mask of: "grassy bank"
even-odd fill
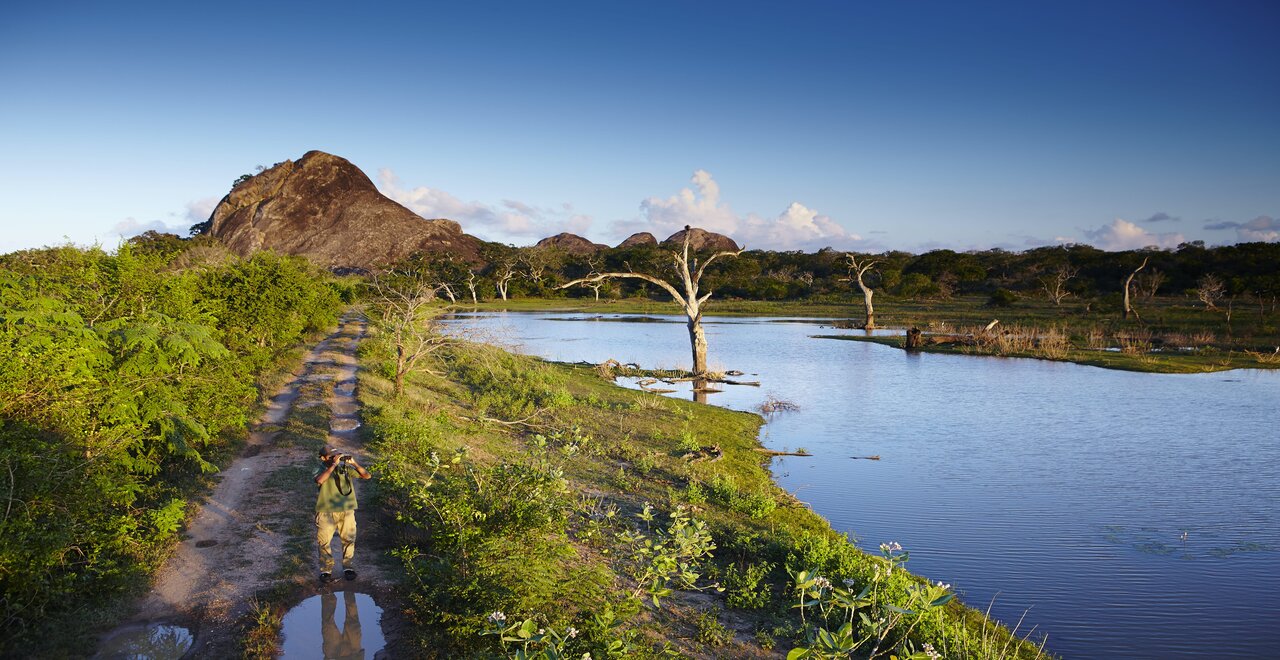
[[[762,420],[757,416],[621,388],[601,378],[593,369],[522,358],[485,345],[462,344],[439,351],[428,368],[411,374],[403,397],[394,398],[387,351],[376,339],[363,345],[359,393],[374,452],[383,508],[396,512],[395,551],[405,570],[403,602],[414,654],[443,657],[556,653],[569,657],[653,657],[672,652],[691,657],[759,657],[805,648],[845,649],[857,656],[923,657],[926,642],[946,657],[1038,657],[1039,650],[952,599],[947,589],[902,571],[905,553],[891,545],[878,554],[863,552],[821,518],[774,484],[756,438]]]
[[[1140,318],[1121,319],[1115,306],[1106,302],[1065,302],[1060,306],[1043,299],[1022,299],[1007,307],[991,307],[984,297],[971,296],[932,301],[886,298],[877,302],[877,325],[886,329],[920,328],[939,335],[985,334],[980,331],[993,320],[1000,320],[995,333],[1006,338],[1000,342],[939,342],[923,349],[930,352],[1051,359],[1108,368],[1163,373],[1196,373],[1241,368],[1279,368],[1280,318],[1268,308],[1239,307],[1231,310],[1210,310],[1185,298],[1157,298],[1138,304]],[[531,298],[506,301],[489,301],[468,309],[483,311],[561,311],[595,314],[678,314],[673,304],[645,299],[604,300]],[[862,319],[863,309],[860,301],[852,304],[829,301],[721,301],[712,298],[705,313],[709,316],[742,316]],[[831,337],[901,346],[901,338],[839,336]],[[1039,346],[1039,337],[1051,337],[1050,346]],[[1036,339],[1029,344],[1018,342],[1019,336]]]

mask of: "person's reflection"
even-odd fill
[[[336,603],[336,595],[332,592],[322,594],[322,615],[321,630],[324,658],[330,660],[362,659],[365,657],[362,646],[361,627],[355,593],[351,591],[344,591],[345,616],[343,630],[339,631],[335,621]]]

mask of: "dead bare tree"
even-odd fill
[[[604,279],[583,283],[593,290],[595,302],[598,302],[601,288],[606,284]],[[599,258],[595,257],[590,257],[587,262],[591,268],[589,277],[600,272]]]
[[[1067,284],[1078,274],[1078,270],[1064,263],[1056,268],[1047,275],[1040,278],[1040,282],[1048,297],[1054,302],[1055,306],[1060,306],[1062,301],[1073,294],[1067,288]]]
[[[474,269],[468,269],[468,275],[465,283],[469,290],[473,303],[474,304],[478,304],[477,290],[478,277]]]
[[[513,259],[505,259],[495,265],[494,275],[495,287],[502,300],[506,301],[508,298],[508,287],[510,282],[518,273],[519,260]]]
[[[874,329],[875,325],[874,318],[873,296],[875,292],[865,283],[864,275],[879,262],[868,258],[863,258],[853,253],[845,253],[849,275],[839,281],[856,282],[864,297],[865,329]]]
[[[1214,274],[1206,274],[1198,280],[1196,292],[1198,299],[1210,310],[1217,309],[1216,303],[1221,300],[1225,293],[1225,286],[1222,280]]]
[[[1137,316],[1131,305],[1131,284],[1134,278],[1148,263],[1149,257],[1146,257],[1140,266],[1128,275],[1124,282],[1123,305],[1123,318],[1127,319],[1131,314]]]
[[[396,397],[403,394],[405,376],[419,367],[420,360],[453,340],[439,332],[438,319],[447,308],[435,303],[440,286],[423,273],[380,273],[372,276],[367,283],[372,290],[370,304],[371,316],[375,325],[394,351],[395,357],[394,381]]]
[[[1158,269],[1153,268],[1137,278],[1135,284],[1138,292],[1144,301],[1148,302],[1152,301],[1166,280],[1166,275]]]
[[[701,280],[708,266],[721,257],[737,257],[745,248],[734,251],[720,251],[712,254],[700,263],[696,257],[689,259],[691,230],[686,226],[682,251],[671,251],[674,272],[679,281],[676,285],[653,275],[634,272],[613,272],[597,273],[559,285],[558,289],[615,278],[637,279],[657,285],[669,293],[683,309],[688,319],[687,326],[691,344],[693,363],[692,374],[706,375],[707,340],[702,325],[702,305],[711,297],[712,292],[700,293]],[[682,285],[683,293],[676,287]]]

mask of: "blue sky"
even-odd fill
[[[611,244],[640,229],[663,235],[688,222],[727,233],[752,247],[780,249],[983,249],[1085,241],[1112,250],[1201,239],[1211,244],[1280,238],[1280,6],[1273,2],[1160,2],[414,3],[7,3],[0,15],[0,251],[71,241],[115,245],[121,235],[157,227],[183,228],[206,216],[237,175],[318,149],[344,156],[364,170],[385,193],[428,217],[450,216],[481,237],[524,245],[565,229]]]

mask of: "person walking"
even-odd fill
[[[353,456],[344,453],[332,446],[326,446],[318,453],[321,464],[313,473],[314,480],[318,487],[316,506],[316,537],[321,565],[320,582],[326,583],[332,580],[334,561],[331,544],[335,531],[340,538],[342,547],[344,577],[348,580],[354,580],[356,576],[354,564],[357,500],[353,478],[370,479],[370,473],[356,462]]]

